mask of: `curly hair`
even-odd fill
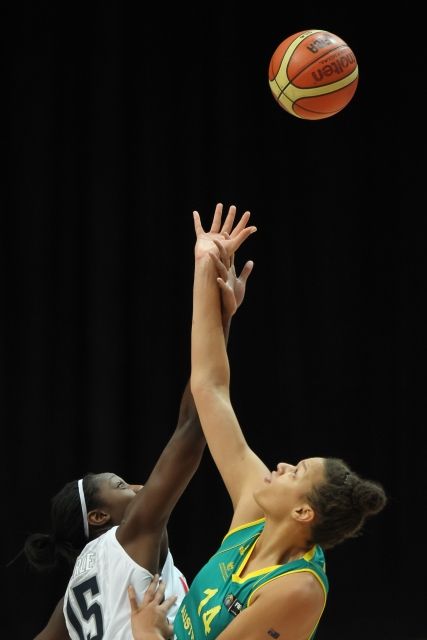
[[[307,497],[316,514],[315,520],[312,527],[310,545],[318,544],[325,549],[332,548],[347,539],[359,536],[367,518],[380,512],[385,506],[387,502],[387,497],[382,485],[374,481],[365,479],[354,473],[343,460],[336,458],[325,458],[324,472],[325,476],[325,481],[314,488]]]

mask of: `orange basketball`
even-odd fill
[[[281,42],[271,57],[269,68],[269,85],[275,99],[282,108],[298,118],[309,120],[316,120],[331,117],[343,109],[351,100],[356,90],[359,76],[357,59],[349,46],[338,36],[323,30],[312,29],[295,33]]]

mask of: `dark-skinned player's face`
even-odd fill
[[[113,473],[106,473],[98,474],[97,479],[99,486],[99,502],[111,517],[111,523],[119,525],[122,520],[126,509],[131,500],[133,500],[138,491],[142,488],[142,484],[128,484],[120,477]]]

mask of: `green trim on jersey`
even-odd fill
[[[301,558],[282,565],[275,565],[256,570],[241,577],[242,573],[250,558],[255,544],[265,525],[265,518],[245,524],[229,531],[224,538],[218,550],[197,574],[176,615],[174,625],[175,636],[177,640],[213,640],[221,633],[241,610],[250,606],[254,593],[261,587],[271,581],[281,578],[287,574],[307,571],[316,577],[322,587],[326,601],[329,585],[325,570],[325,561],[322,549],[316,545]],[[313,639],[317,626],[316,626],[307,640]]]

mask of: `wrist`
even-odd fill
[[[219,251],[218,248],[214,242],[210,240],[202,239],[204,240],[198,240],[196,243],[194,251],[195,251],[195,258],[200,259],[205,257],[209,259],[209,253],[214,253],[219,255]]]

